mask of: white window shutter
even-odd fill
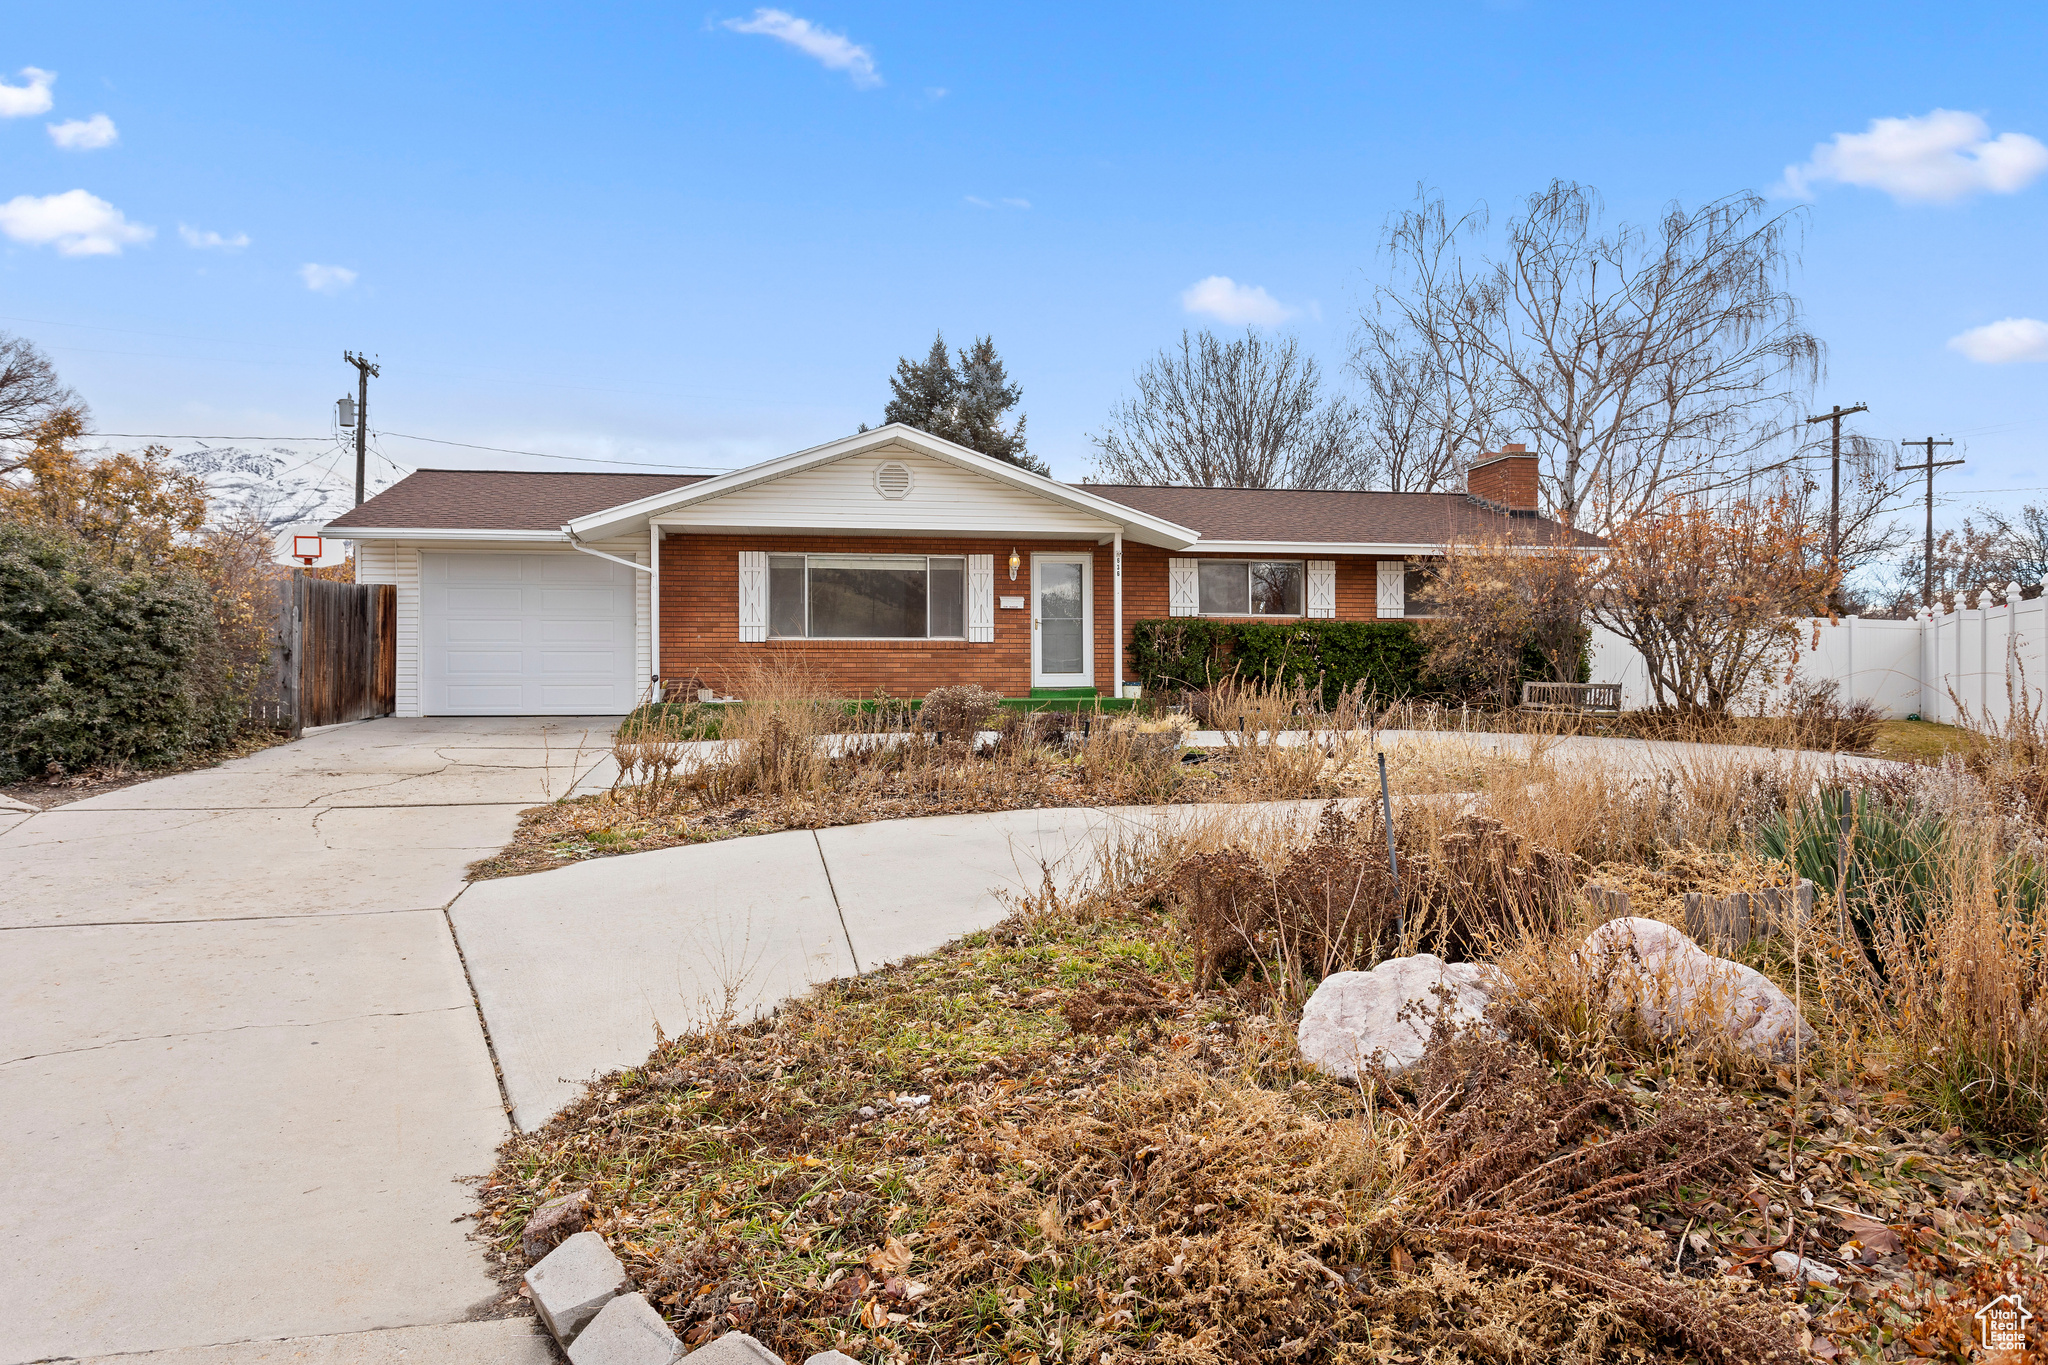
[[[1336,562],[1332,560],[1308,560],[1306,564],[1306,616],[1313,618],[1334,618],[1336,614]]]
[[[1199,614],[1198,560],[1186,558],[1168,558],[1169,616],[1194,616]]]
[[[968,555],[967,614],[967,638],[970,643],[992,643],[994,639],[994,558],[992,554]]]
[[[1377,592],[1376,601],[1377,615],[1381,618],[1399,618],[1405,616],[1405,589],[1406,561],[1381,559],[1377,563]]]
[[[767,554],[762,551],[739,551],[738,608],[739,640],[744,643],[766,642],[767,636]]]

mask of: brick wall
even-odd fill
[[[1097,689],[1108,695],[1114,686],[1112,549],[1088,543],[917,537],[669,535],[661,546],[661,667],[665,681],[679,686],[692,676],[709,685],[737,690],[749,663],[781,654],[804,658],[847,695],[921,696],[936,686],[974,682],[1014,697],[1030,690],[1030,556],[1035,553],[1092,553],[1094,672]],[[1025,596],[1026,610],[995,610],[995,642],[807,640],[741,644],[737,631],[738,553],[743,549],[773,553],[962,555],[991,554],[995,559],[996,596]],[[1167,550],[1125,543],[1124,612],[1126,646],[1136,620],[1168,616]],[[1334,556],[1337,564],[1337,620],[1376,619],[1377,559],[1370,556]],[[1007,559],[1013,547],[1023,560],[1015,584],[1008,579]],[[1206,558],[1259,559],[1258,555],[1202,555]],[[1136,678],[1126,656],[1125,677]]]
[[[1105,694],[1112,688],[1110,550],[1092,542],[1002,541],[971,538],[766,535],[668,535],[661,545],[661,671],[666,682],[680,685],[693,675],[711,686],[737,689],[750,663],[780,654],[804,658],[846,695],[921,696],[936,686],[973,682],[1010,696],[1026,695],[1030,689],[1031,612],[1028,608],[1032,554],[1085,553],[1093,556],[1095,681]],[[778,553],[847,554],[993,555],[996,596],[1026,597],[1026,610],[996,608],[992,644],[942,640],[808,640],[742,644],[738,639],[738,553],[744,549]],[[1015,584],[1008,579],[1007,558],[1014,547],[1022,560]]]

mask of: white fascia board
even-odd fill
[[[542,531],[531,529],[404,528],[338,527],[322,526],[319,534],[339,539],[364,540],[479,541],[520,541],[564,543],[568,538],[562,530]]]
[[[1038,475],[901,424],[891,424],[576,519],[564,529],[582,538],[604,537],[619,527],[641,522],[810,467],[885,446],[900,445],[1072,508],[1086,511],[1123,527],[1127,536],[1176,549],[1192,545],[1199,536],[1190,529],[1074,487]]]

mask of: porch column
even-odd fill
[[[1115,662],[1111,673],[1115,683],[1113,696],[1121,700],[1124,690],[1123,618],[1123,532],[1118,528],[1113,534],[1112,542],[1113,550],[1113,651]]]
[[[661,687],[660,596],[661,587],[660,548],[662,533],[660,528],[650,523],[650,564],[652,571],[650,582],[650,618],[651,701],[657,705],[664,700]]]

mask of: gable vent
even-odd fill
[[[906,497],[913,487],[912,471],[904,463],[889,460],[879,465],[874,472],[874,485],[878,493],[885,498],[894,500]]]

